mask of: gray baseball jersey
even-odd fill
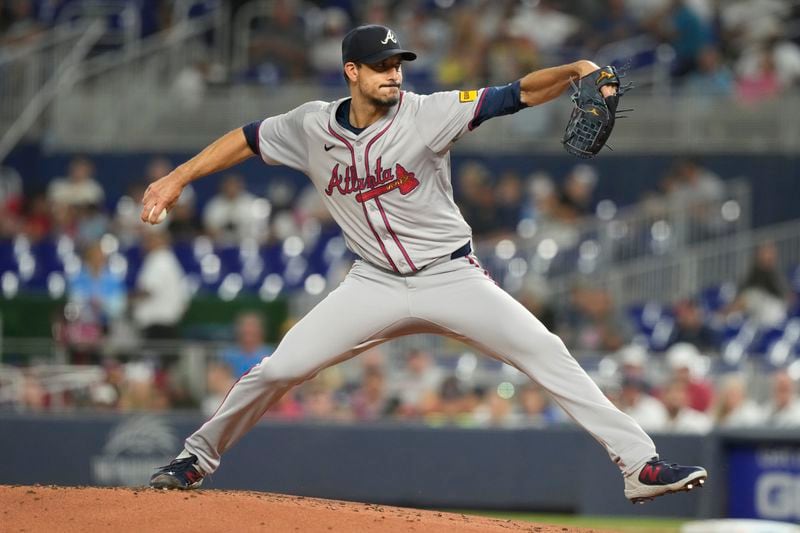
[[[487,276],[473,255],[452,254],[470,240],[470,229],[453,201],[448,151],[452,144],[475,124],[481,101],[489,89],[478,91],[452,91],[423,96],[405,92],[385,117],[357,134],[339,125],[335,114],[340,103],[309,102],[283,115],[264,120],[259,126],[257,148],[266,163],[287,165],[308,174],[344,233],[351,249],[360,256],[342,283],[288,331],[272,355],[264,359],[234,385],[216,413],[185,442],[185,452],[197,455],[199,468],[207,474],[217,469],[222,454],[244,435],[287,390],[327,367],[393,338],[414,333],[433,333],[453,337],[515,367],[542,385],[565,411],[599,441],[624,473],[633,472],[656,454],[652,439],[629,417],[612,404],[569,353],[563,342]]]
[[[374,265],[403,274],[411,274],[437,259],[452,252],[470,240],[471,232],[454,201],[450,175],[449,147],[469,129],[481,99],[482,91],[454,91],[424,95],[402,92],[399,102],[391,112],[358,135],[340,125],[334,115],[342,100],[331,103],[310,102],[282,115],[264,120],[259,129],[259,150],[265,162],[290,166],[308,175],[343,232],[349,248],[359,256]]]

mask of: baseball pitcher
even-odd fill
[[[567,350],[563,342],[489,278],[471,251],[471,230],[453,200],[449,151],[457,140],[489,119],[554,100],[572,85],[586,93],[588,85],[595,97],[578,101],[563,141],[568,151],[582,157],[596,153],[611,133],[620,84],[616,71],[585,60],[532,72],[505,86],[422,95],[402,91],[403,63],[416,59],[416,54],[401,47],[393,31],[377,24],[354,28],[342,41],[343,71],[350,95],[334,102],[310,101],[292,110],[229,132],[163,178],[151,184],[143,197],[142,220],[155,224],[178,199],[184,185],[258,155],[267,164],[288,166],[307,174],[344,234],[348,246],[358,257],[344,281],[287,333],[273,354],[256,365],[233,386],[215,414],[185,441],[184,451],[150,478],[152,487],[193,489],[219,467],[221,456],[244,435],[283,394],[324,369],[396,337],[417,333],[433,333],[453,337],[520,370],[547,390],[558,404],[579,424],[603,445],[624,476],[625,496],[635,503],[702,485],[708,474],[704,468],[681,466],[660,460],[652,440],[631,418],[614,407]],[[581,126],[582,117],[594,122]]]

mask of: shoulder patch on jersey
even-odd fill
[[[462,103],[466,103],[471,102],[477,99],[478,94],[478,90],[471,90],[467,91],[459,91],[459,101]]]

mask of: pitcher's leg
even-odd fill
[[[206,474],[215,471],[219,465],[221,455],[245,434],[282,395],[295,385],[312,377],[322,369],[349,358],[374,345],[387,340],[380,335],[407,316],[406,298],[398,291],[400,284],[392,284],[390,278],[378,282],[352,272],[341,286],[332,292],[287,333],[273,354],[254,367],[233,386],[217,411],[204,425],[186,440],[185,447],[188,452],[197,456],[200,469]]]
[[[580,425],[593,435],[607,450],[612,459],[626,473],[630,473],[657,454],[652,440],[633,419],[616,408],[570,354],[561,339],[547,330],[530,312],[476,269],[471,273],[460,273],[458,281],[427,285],[412,302],[412,312],[462,337],[477,348],[516,367],[547,390],[558,404]]]

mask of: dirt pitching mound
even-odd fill
[[[570,528],[433,511],[429,511],[264,493],[214,490],[185,491],[161,491],[147,488],[135,489],[43,486],[0,486],[0,523],[4,532],[62,532],[111,531],[119,533],[150,531],[189,532],[245,532],[258,531],[264,533],[353,533],[357,532],[406,533],[448,532],[503,533],[520,532],[543,533],[588,533],[595,530]]]

